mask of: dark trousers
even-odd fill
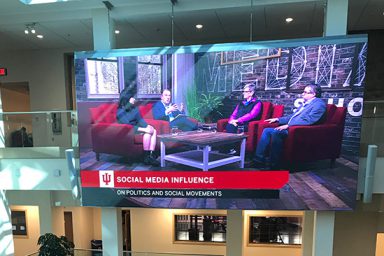
[[[229,124],[227,124],[225,129],[227,133],[237,133],[237,130],[238,126],[234,126],[234,125],[227,123]],[[248,130],[248,123],[243,123],[245,124],[240,124],[244,126],[244,131],[247,132]]]
[[[284,142],[285,139],[288,135],[288,131],[287,129],[279,131],[274,128],[265,128],[262,134],[260,140],[257,145],[255,157],[259,161],[265,162],[269,146],[271,143],[269,158],[270,156],[270,161],[272,165],[276,165],[280,162],[283,150]]]
[[[189,131],[196,130],[197,128],[197,124],[186,117],[180,117],[170,122],[170,126],[173,127],[177,126],[178,128],[179,129],[183,131]]]

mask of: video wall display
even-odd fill
[[[363,35],[356,36],[261,42],[155,48],[125,49],[89,52],[77,52],[75,56],[77,104],[79,124],[80,162],[82,189],[82,205],[87,206],[114,207],[138,207],[192,209],[322,210],[350,210],[354,208],[357,185],[360,133],[367,54],[367,37]]]

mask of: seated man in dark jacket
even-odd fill
[[[322,122],[325,116],[326,108],[326,104],[321,98],[321,87],[316,85],[307,85],[302,94],[304,101],[303,105],[297,109],[297,111],[289,115],[278,118],[271,118],[264,121],[271,123],[278,122],[279,126],[275,128],[268,128],[264,129],[259,142],[258,142],[255,155],[256,167],[263,167],[265,164],[267,159],[266,154],[270,145],[269,162],[272,169],[277,168],[279,165],[283,150],[284,141],[288,134],[288,128],[291,126],[303,126],[316,124]]]
[[[186,131],[197,130],[197,124],[189,119],[184,115],[184,105],[181,103],[179,107],[175,104],[171,103],[171,94],[170,90],[166,89],[162,92],[161,101],[156,102],[153,106],[153,113],[154,119],[159,120],[164,120],[170,122],[170,127],[176,127],[181,130]]]

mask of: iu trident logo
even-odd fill
[[[99,177],[100,187],[114,187],[114,172],[112,171],[99,171]]]

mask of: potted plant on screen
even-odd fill
[[[39,252],[38,256],[63,256],[74,255],[74,243],[68,240],[65,236],[61,236],[59,237],[51,233],[47,233],[45,234],[40,236],[37,244],[40,245]]]
[[[199,101],[198,104],[199,115],[204,119],[205,123],[211,123],[216,121],[224,115],[219,111],[219,107],[224,105],[223,104],[222,100],[223,101],[224,97],[210,94],[211,93],[207,94],[202,93]]]
[[[187,88],[186,99],[186,103],[188,114],[188,116],[197,120],[200,122],[201,122],[205,121],[201,118],[199,111],[198,100],[197,96],[196,87],[197,86],[193,85]]]

